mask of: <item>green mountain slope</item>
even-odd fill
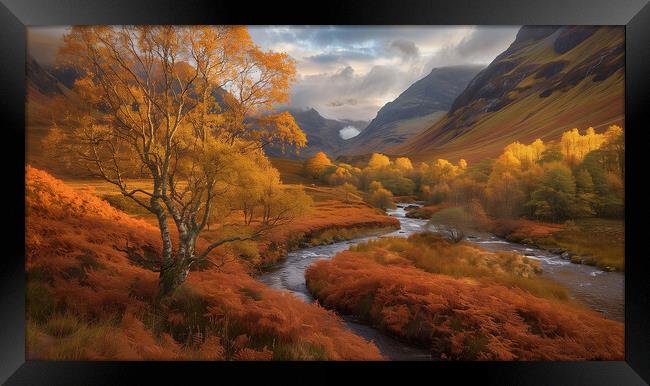
[[[441,120],[403,144],[391,148],[389,153],[407,155],[418,160],[437,158],[477,160],[498,155],[506,145],[514,141],[530,142],[537,138],[548,140],[557,139],[563,131],[576,127],[582,130],[590,126],[603,131],[611,124],[624,125],[624,29],[620,27],[550,27],[534,26],[522,28],[511,46],[475,77],[453,103],[450,110]]]

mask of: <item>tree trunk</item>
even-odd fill
[[[178,254],[175,259],[172,259],[173,263],[162,266],[159,275],[159,290],[156,299],[156,304],[160,304],[161,301],[173,293],[178,287],[184,283],[189,273],[192,264],[196,261],[194,255],[196,238],[198,237],[198,231],[189,231],[179,241],[179,249]]]
[[[184,258],[178,258],[172,265],[161,269],[159,275],[159,288],[156,300],[156,304],[160,304],[161,301],[173,293],[179,286],[183,284],[187,277],[191,266],[191,262]]]

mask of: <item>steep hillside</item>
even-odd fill
[[[531,26],[522,27],[512,45],[475,77],[453,103],[447,115],[428,129],[403,144],[392,148],[390,153],[408,155],[416,159],[446,158],[453,160],[464,158],[470,161],[495,156],[508,144],[516,140],[526,142],[539,138],[546,140],[557,139],[563,131],[576,127],[582,129],[589,127],[604,129],[611,124],[624,125],[624,29],[620,27],[592,27],[588,26],[560,27]]]
[[[281,149],[271,148],[267,149],[267,154],[276,157],[303,158],[311,156],[320,151],[323,151],[331,155],[338,153],[346,141],[340,135],[340,130],[348,126],[352,126],[361,131],[367,124],[367,122],[359,121],[340,120],[328,119],[320,115],[317,110],[311,108],[306,110],[298,109],[289,109],[288,111],[293,115],[296,122],[307,136],[308,143],[306,148],[301,149],[299,153],[289,152],[282,154]]]
[[[26,140],[27,146],[26,157],[29,164],[43,169],[54,170],[54,165],[59,166],[59,160],[55,159],[46,153],[42,142],[54,125],[66,129],[65,119],[72,106],[79,106],[81,102],[75,92],[71,88],[74,82],[75,75],[70,69],[45,67],[41,66],[35,59],[28,55],[26,59],[26,106]]]
[[[455,66],[449,67],[435,68],[426,76],[413,84],[393,101],[388,103],[381,108],[374,119],[370,123],[358,136],[351,139],[345,143],[343,153],[348,154],[361,154],[376,151],[384,151],[390,147],[403,142],[423,129],[433,124],[450,109],[452,103],[470,81],[482,68],[481,66]]]

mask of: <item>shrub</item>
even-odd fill
[[[395,208],[395,205],[393,201],[393,194],[389,191],[383,188],[379,188],[372,192],[369,198],[369,203],[373,206],[382,209]]]

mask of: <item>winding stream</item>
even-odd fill
[[[567,287],[572,297],[610,319],[622,321],[624,316],[624,274],[616,272],[606,272],[591,266],[574,264],[546,251],[507,241],[490,234],[475,234],[469,236],[467,241],[490,251],[514,251],[540,261],[543,271],[542,275],[560,283]],[[316,261],[331,258],[339,252],[348,249],[351,245],[386,236],[406,237],[410,234],[427,230],[435,231],[435,225],[428,225],[427,220],[406,218],[404,206],[409,204],[399,204],[397,209],[389,210],[388,214],[399,219],[401,229],[387,234],[366,237],[315,247],[302,249],[291,252],[271,271],[259,276],[259,279],[270,287],[289,292],[309,303],[314,301],[305,284],[304,272],[307,267]],[[341,315],[348,327],[356,334],[374,342],[384,356],[392,360],[430,360],[431,356],[427,350],[404,343],[358,321],[352,316]]]

